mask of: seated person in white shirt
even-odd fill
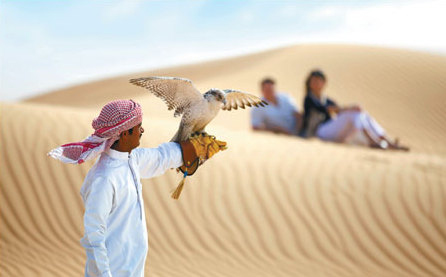
[[[253,130],[260,131],[268,131],[276,133],[291,135],[298,135],[302,123],[301,116],[293,99],[288,94],[276,92],[274,79],[266,78],[262,80],[261,85],[262,99],[270,104],[264,107],[265,108],[251,110],[251,123]]]

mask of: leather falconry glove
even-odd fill
[[[178,168],[183,174],[183,178],[180,183],[172,194],[172,198],[178,199],[181,193],[186,177],[193,175],[200,165],[210,158],[218,152],[227,149],[226,142],[217,140],[215,136],[211,136],[206,134],[202,134],[192,137],[188,140],[180,142],[179,143],[182,149],[183,165]]]

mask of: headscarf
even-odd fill
[[[66,163],[80,164],[87,160],[93,159],[103,152],[109,149],[114,142],[120,138],[121,132],[132,128],[142,122],[142,113],[141,106],[132,100],[114,100],[105,105],[98,116],[92,122],[92,127],[94,128],[95,132],[82,141],[65,144],[50,151],[47,155]]]

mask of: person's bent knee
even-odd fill
[[[338,118],[345,118],[345,120],[347,120],[351,122],[353,122],[358,118],[361,116],[362,112],[360,111],[344,111],[338,115]]]

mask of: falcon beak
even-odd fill
[[[225,106],[226,104],[226,99],[223,99],[222,102]]]

